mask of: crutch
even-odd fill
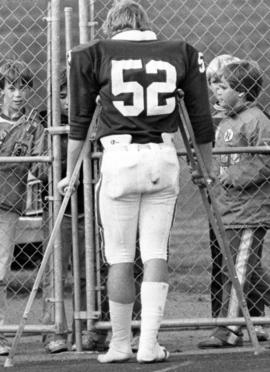
[[[61,224],[67,205],[72,194],[78,178],[82,162],[86,154],[88,147],[88,141],[94,139],[98,122],[98,118],[100,114],[101,106],[97,104],[97,107],[93,115],[91,123],[89,127],[85,141],[78,158],[67,189],[60,208],[56,219],[54,225],[53,229],[46,248],[44,252],[43,258],[34,283],[31,291],[23,314],[21,319],[15,336],[12,343],[11,349],[8,356],[5,361],[4,367],[12,367],[15,353],[26,322],[41,281],[44,272],[50,255],[52,250],[54,241]]]
[[[201,197],[209,219],[219,244],[228,269],[229,275],[236,292],[246,324],[249,335],[254,348],[255,355],[257,355],[264,350],[259,343],[248,310],[245,298],[240,284],[238,279],[233,260],[225,235],[225,231],[213,192],[212,184],[212,180],[209,176],[199,149],[196,142],[190,119],[184,101],[184,92],[181,90],[177,90],[177,99],[180,118],[181,119],[179,127],[191,166],[192,170],[198,170],[202,176],[205,186],[199,186]],[[194,150],[194,154],[191,148],[191,143]],[[187,135],[187,131],[190,139],[190,143]]]

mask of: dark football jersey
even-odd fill
[[[104,136],[116,134],[131,134],[134,143],[160,142],[162,132],[176,132],[180,120],[177,107],[176,96],[177,89],[181,88],[185,94],[185,101],[198,144],[213,141],[213,131],[208,97],[208,93],[203,56],[190,45],[181,41],[166,41],[150,40],[144,41],[118,40],[97,40],[73,49],[70,54],[71,119],[70,139],[84,139],[86,135],[96,104],[96,96],[100,95],[102,108],[97,135],[98,139]]]

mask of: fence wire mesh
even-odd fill
[[[193,45],[204,54],[206,65],[215,57],[222,54],[231,54],[240,58],[252,59],[258,62],[264,74],[263,91],[259,98],[259,102],[266,112],[270,112],[269,100],[270,96],[270,54],[269,39],[270,5],[268,1],[233,0],[229,1],[218,0],[214,2],[209,0],[169,0],[165,2],[161,0],[140,1],[151,17],[155,31],[163,39],[183,39]],[[177,144],[180,153],[179,160],[181,165],[180,186],[180,194],[178,199],[175,220],[171,235],[169,251],[170,288],[166,319],[193,318],[194,322],[200,318],[211,317],[211,298],[210,283],[213,260],[211,256],[208,219],[200,198],[197,187],[193,185],[182,142],[179,138]],[[3,0],[0,5],[1,24],[0,29],[1,65],[6,58],[23,59],[34,73],[34,87],[28,105],[40,111],[47,110],[48,99],[47,84],[51,82],[48,73],[48,44],[47,1],[37,0],[23,0],[19,1]],[[16,309],[21,312],[39,266],[47,234],[45,228],[53,216],[44,212],[40,196],[44,191],[44,186],[34,178],[27,183],[27,207],[18,223],[14,243],[16,244],[10,274],[7,281],[8,295],[8,309]],[[95,305],[101,320],[108,320],[108,309],[105,286],[107,268],[102,264],[99,268],[100,244],[97,244],[96,251],[97,300]],[[103,37],[101,26],[112,1],[98,0],[89,2],[89,19],[96,21],[94,37]],[[39,322],[42,311],[42,298],[38,297],[29,322]],[[262,255],[264,263],[269,264],[269,237],[267,232],[264,239],[264,251],[258,250],[258,257]],[[78,5],[76,0],[64,2],[61,6],[70,6],[74,8],[74,23],[78,22]],[[7,311],[7,321],[13,324],[18,320],[11,311]],[[136,270],[137,282],[141,282],[141,263],[137,262]],[[74,41],[79,40],[77,24],[74,28]],[[61,61],[65,63],[65,47],[61,51]],[[139,319],[139,296],[135,319]],[[94,174],[94,182],[96,182],[98,174]],[[269,181],[268,175],[262,183]],[[258,193],[261,189],[261,183],[258,187]],[[68,264],[68,274],[70,278],[70,270]],[[217,304],[220,298],[217,293]]]
[[[269,78],[269,29],[267,25],[270,18],[270,5],[265,1],[255,1],[251,3],[247,1],[210,1],[206,0],[194,1],[143,1],[139,2],[144,6],[151,18],[155,30],[161,39],[182,39],[194,46],[204,54],[206,66],[217,56],[224,54],[229,54],[242,59],[256,60],[263,72],[263,89],[259,97],[259,103],[267,114],[269,114],[270,83]],[[171,235],[169,251],[170,285],[171,290],[167,310],[169,318],[202,318],[217,314],[221,299],[219,259],[213,261],[215,250],[212,233],[209,229],[208,219],[197,188],[192,183],[185,156],[180,156],[181,173],[180,178],[180,191],[176,211],[176,216]],[[102,23],[112,2],[102,1],[95,1],[94,17],[97,22],[96,37],[103,37]],[[268,253],[269,237],[266,233],[263,255],[263,262],[269,262]],[[252,315],[261,316],[263,312],[254,310]],[[211,103],[215,103],[215,98],[209,90]],[[179,139],[178,146],[180,150],[184,150],[184,146]],[[260,300],[253,298],[253,308]],[[213,280],[211,284],[211,273],[213,269]],[[214,309],[211,309],[211,295]],[[267,288],[268,279],[264,279]],[[268,182],[267,175],[264,182]],[[214,253],[211,257],[211,248]],[[258,209],[262,208],[258,203]]]
[[[30,292],[43,254],[44,243],[44,227],[42,193],[44,194],[44,183],[31,172],[31,168],[36,164],[46,164],[46,162],[38,163],[32,158],[31,162],[19,163],[7,163],[1,160],[0,166],[1,180],[1,194],[7,193],[4,201],[1,195],[1,246],[1,256],[3,256],[1,263],[1,300],[1,315],[4,310],[5,324],[17,324],[18,316],[23,312],[23,307]],[[15,134],[12,135],[12,124],[17,124],[22,118],[19,113],[22,108],[28,118],[29,112],[34,109],[35,122],[40,126],[40,112],[46,111],[48,95],[47,90],[48,79],[47,74],[48,58],[47,51],[49,42],[47,33],[48,29],[47,18],[48,1],[1,1],[0,7],[1,27],[0,43],[1,49],[1,67],[9,60],[13,65],[20,61],[24,61],[33,76],[33,87],[26,87],[29,91],[24,103],[20,103],[17,115],[16,108],[10,111],[13,116],[13,123],[7,119],[7,112],[3,107],[3,94],[1,94],[1,139],[1,156],[10,156],[10,161],[18,159],[18,156],[44,156],[49,153],[48,144],[40,154],[33,150],[37,143],[26,143],[25,138],[17,139]],[[2,221],[8,221],[13,214],[7,206],[13,199],[22,202],[24,206],[15,219],[11,219],[8,227]],[[42,308],[40,295],[29,317],[30,324],[40,323]],[[17,147],[17,153],[11,144],[9,148],[5,147],[5,130],[12,139]],[[2,250],[10,251],[11,257],[6,260]],[[10,265],[11,271],[7,270],[7,274],[3,276],[4,268]],[[23,100],[21,91],[14,100]],[[6,305],[4,299],[7,288],[7,300]],[[25,166],[25,174],[19,169]],[[31,122],[26,119],[25,127]],[[11,239],[9,249],[7,242]],[[44,116],[42,118],[44,125]]]

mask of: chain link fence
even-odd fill
[[[257,61],[264,73],[264,88],[258,100],[266,112],[270,112],[270,73],[269,66],[270,56],[269,39],[270,5],[266,0],[260,1],[235,0],[231,1],[189,0],[169,0],[165,2],[161,0],[140,1],[151,17],[155,31],[162,39],[184,39],[203,53],[207,65],[217,55],[228,54]],[[211,273],[213,261],[211,256],[208,219],[200,198],[197,188],[191,181],[184,147],[179,137],[177,143],[181,168],[180,191],[169,248],[170,286],[169,299],[165,319],[191,319],[193,325],[200,324],[200,318],[211,318]],[[23,0],[19,1],[3,0],[0,5],[1,23],[0,29],[1,65],[6,58],[23,59],[34,74],[34,87],[28,102],[29,108],[34,108],[39,112],[44,111],[48,113],[48,125],[50,125],[51,111],[56,109],[51,107],[51,37],[48,20],[48,1],[36,0]],[[52,202],[48,213],[44,213],[44,206],[41,195],[49,193],[45,185],[31,175],[27,185],[27,206],[19,220],[14,241],[15,247],[11,271],[7,278],[8,300],[7,323],[12,324],[17,323],[18,315],[8,310],[15,309],[21,313],[39,267],[48,233],[44,233],[53,220],[53,211]],[[99,238],[96,233],[95,238],[96,289],[95,320],[108,320],[108,311],[105,285],[107,269],[102,263]],[[106,0],[86,1],[90,24],[88,38],[103,37],[101,25],[112,2]],[[61,46],[60,55],[61,63],[65,63],[64,28],[63,7],[73,7],[73,44],[79,43],[79,26],[78,1],[71,0],[61,3]],[[40,290],[29,319],[30,323],[41,324],[42,302],[42,291]],[[268,232],[264,238],[264,248],[262,254],[264,263],[269,263],[269,239]],[[93,159],[94,173],[92,180],[95,184],[98,177],[98,160]],[[141,264],[138,260],[136,267],[137,284],[141,282]],[[140,308],[139,299],[134,319],[139,319]],[[88,319],[87,314],[76,313],[76,319],[83,318]],[[72,276],[70,266],[68,261],[68,279]],[[53,297],[49,307],[54,308]],[[53,282],[53,272],[48,279]],[[48,152],[52,151],[49,140]],[[58,146],[57,141],[53,141],[54,146]],[[221,301],[218,293],[216,300]],[[65,306],[70,304],[70,297]],[[55,196],[50,191],[49,196]]]
[[[1,275],[1,299],[1,313],[5,312],[5,324],[9,325],[16,324],[19,316],[23,311],[23,307],[32,287],[43,253],[43,243],[44,237],[43,204],[41,196],[45,185],[30,170],[37,164],[48,164],[49,147],[43,153],[35,154],[30,148],[26,148],[26,152],[20,154],[28,157],[28,160],[16,163],[18,158],[11,147],[9,153],[5,148],[5,130],[8,136],[14,137],[14,145],[24,148],[24,140],[16,140],[16,135],[12,133],[12,122],[7,119],[7,112],[3,110],[3,94],[1,94],[1,137],[4,142],[1,142],[1,157],[10,156],[9,161],[0,158],[1,178],[1,193],[7,189],[6,201],[1,203],[2,219],[7,220],[13,212],[4,205],[13,197],[24,203],[24,207],[19,215],[19,219],[11,220],[8,228],[1,222],[1,240],[3,246],[11,234],[12,224],[15,224],[11,238],[10,247],[11,261],[1,262],[1,272],[10,262],[10,269],[5,276]],[[20,114],[16,115],[16,110],[11,110],[14,126],[18,124],[20,119],[25,118],[25,126],[29,125],[31,112],[35,123],[39,123],[39,112],[46,110],[48,95],[48,45],[47,2],[23,1],[2,1],[0,5],[1,29],[0,41],[1,49],[1,67],[8,61],[12,64],[18,61],[24,61],[33,76],[33,87],[28,87],[29,93],[23,108],[25,115],[20,118]],[[40,297],[38,298],[34,309],[29,316],[30,324],[39,324],[42,309]],[[4,305],[4,293],[7,288],[7,303]],[[26,173],[22,174],[19,170],[24,164]],[[42,163],[37,163],[34,154],[39,156]],[[1,251],[8,251],[8,247],[3,247]],[[15,99],[21,100],[21,93]],[[9,166],[10,172],[6,171]],[[6,181],[2,178],[6,176]],[[9,178],[11,182],[8,186]]]
[[[269,78],[269,30],[267,26],[270,16],[270,5],[265,1],[255,1],[251,3],[247,1],[210,1],[206,0],[194,1],[143,1],[139,2],[144,6],[151,18],[154,29],[161,39],[182,39],[194,46],[204,54],[206,67],[214,57],[224,54],[230,54],[239,58],[257,60],[263,72],[263,89],[258,101],[265,111],[269,114],[270,83]],[[192,184],[183,145],[180,138],[178,145],[180,156],[181,173],[180,178],[180,194],[178,200],[175,220],[172,231],[169,250],[170,284],[169,302],[167,306],[167,314],[168,318],[182,319],[193,318],[195,323],[198,318],[210,317],[212,313],[216,316],[215,310],[211,309],[211,297],[212,295],[213,306],[218,308],[221,301],[221,288],[215,289],[215,282],[220,280],[219,262],[213,259],[211,252],[213,248],[212,233],[209,229],[208,218],[200,197],[197,187]],[[112,2],[105,1],[95,1],[94,18],[97,22],[96,31],[96,37],[103,37],[102,23]],[[265,239],[263,257],[263,262],[269,262],[269,238],[267,233]],[[211,102],[214,103],[214,98],[209,90]],[[213,269],[213,281],[211,284],[211,273]],[[214,293],[211,294],[211,286],[214,287]],[[267,175],[264,182],[268,182]],[[253,301],[258,303],[258,299]]]

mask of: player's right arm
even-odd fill
[[[66,190],[69,186],[71,178],[73,172],[80,153],[84,143],[84,141],[80,140],[75,140],[69,139],[68,143],[67,158],[67,170],[66,177],[59,181],[57,187],[59,192],[63,195],[65,194]]]
[[[59,182],[57,186],[60,193],[64,194],[70,183],[71,177],[80,153],[82,149],[87,133],[96,105],[97,90],[94,86],[94,81],[91,62],[91,54],[89,50],[90,44],[85,46],[79,46],[69,53],[70,74],[69,72],[70,84],[70,129],[67,153],[67,170],[66,177]]]

